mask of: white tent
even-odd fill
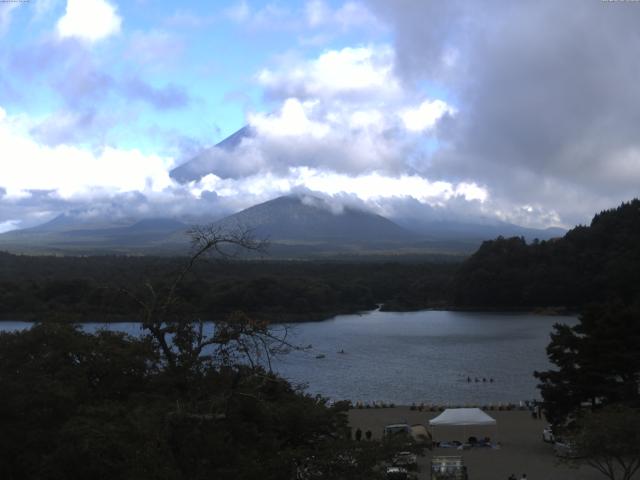
[[[496,420],[477,408],[457,408],[455,409],[445,409],[440,415],[429,421],[429,426],[489,426],[496,425]]]
[[[489,436],[488,427],[494,435],[497,434],[497,421],[478,408],[458,408],[456,409],[446,409],[439,415],[429,421],[433,437],[439,440],[452,440],[456,439],[466,443],[468,435],[481,436]],[[462,432],[459,430],[462,426]],[[461,438],[458,436],[462,434]]]

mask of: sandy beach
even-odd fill
[[[429,479],[430,460],[432,455],[462,455],[467,468],[470,480],[507,480],[510,474],[514,473],[518,479],[526,472],[528,480],[595,480],[603,478],[601,474],[588,467],[572,468],[566,464],[560,463],[554,453],[552,445],[542,441],[542,431],[547,422],[533,419],[528,411],[486,411],[490,416],[496,419],[495,440],[500,441],[500,449],[483,448],[466,450],[436,448],[431,452],[427,450],[425,457],[419,457],[419,479]],[[428,425],[428,421],[440,412],[422,412],[405,407],[386,408],[352,409],[349,413],[349,421],[354,430],[359,428],[364,432],[370,430],[375,438],[380,438],[385,425],[396,423],[421,424]]]

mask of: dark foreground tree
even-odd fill
[[[288,343],[267,324],[238,313],[213,328],[181,311],[179,288],[195,261],[209,251],[221,249],[225,243],[243,248],[251,245],[246,237],[222,237],[216,232],[204,230],[195,232],[196,248],[185,268],[168,285],[146,285],[147,297],[135,295],[142,309],[143,328],[150,334],[137,338],[114,332],[85,333],[77,327],[61,324],[42,324],[25,331],[0,334],[0,477],[4,480],[43,479],[170,479],[267,480],[332,478],[336,480],[382,478],[380,462],[391,457],[396,446],[375,442],[352,442],[346,415],[347,403],[329,407],[323,398],[309,396],[270,371],[270,357]]]
[[[549,421],[555,424],[562,424],[578,413],[582,405],[588,405],[594,408],[610,404],[621,404],[633,407],[640,407],[640,317],[639,309],[617,303],[590,307],[581,317],[578,324],[573,327],[560,324],[555,325],[547,351],[550,360],[558,369],[534,373],[540,381],[539,387],[544,401],[544,411]]]
[[[622,406],[613,405],[594,412],[588,412],[579,418],[575,431],[570,437],[575,444],[576,449],[584,463],[594,468],[611,480],[631,480],[636,472],[640,469],[640,410]]]

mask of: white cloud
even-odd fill
[[[469,202],[476,201],[483,203],[489,199],[489,195],[484,187],[471,183],[455,183],[439,181],[431,181],[417,175],[403,175],[395,177],[375,172],[356,176],[304,167],[295,167],[282,174],[255,174],[236,179],[223,179],[211,173],[191,186],[193,195],[200,196],[205,191],[215,191],[221,197],[241,198],[246,200],[244,207],[250,206],[255,202],[269,199],[303,189],[332,196],[352,195],[364,202],[369,202],[373,205],[384,204],[385,200],[408,198],[416,200],[426,205],[440,205],[456,197]]]
[[[426,100],[417,107],[405,109],[399,113],[408,131],[419,132],[432,128],[441,117],[446,114],[453,115],[457,111],[442,100],[437,99],[432,101]]]
[[[341,194],[353,194],[364,201],[403,197],[410,197],[424,203],[437,204],[459,196],[469,201],[476,200],[483,202],[488,199],[488,192],[482,187],[472,183],[455,183],[443,181],[430,181],[426,178],[416,175],[401,175],[396,177],[385,175],[375,172],[354,176],[306,168],[292,169],[293,177],[292,181],[294,185],[307,187],[312,190],[332,195]]]
[[[257,171],[266,172],[281,172],[291,167],[304,167],[317,168],[352,174],[375,171],[396,172],[403,170],[407,146],[411,141],[400,133],[392,135],[387,133],[394,130],[398,124],[396,115],[387,115],[384,109],[314,100],[301,101],[295,97],[285,100],[281,108],[272,114],[250,114],[248,120],[256,135],[248,138],[233,152],[215,152],[211,160],[212,172],[225,177],[236,177],[250,174]]]
[[[278,171],[290,167],[326,168],[332,171],[357,175],[376,171],[397,174],[418,172],[437,147],[437,142],[424,142],[425,138],[443,116],[455,114],[455,108],[440,99],[425,98],[423,92],[402,86],[394,74],[394,52],[388,45],[369,46],[325,51],[315,59],[283,62],[281,68],[263,69],[256,77],[258,82],[267,89],[267,96],[282,102],[279,109],[269,114],[250,114],[247,120],[257,134],[235,154],[216,157],[214,172],[224,177],[246,175],[253,171]]]
[[[447,97],[455,98],[459,111],[437,134],[442,147],[420,172],[430,177],[472,179],[490,188],[493,197],[502,203],[500,211],[546,220],[558,218],[565,224],[586,223],[596,211],[612,207],[637,196],[640,179],[640,142],[635,128],[640,108],[640,65],[634,56],[640,47],[637,31],[640,9],[604,8],[602,2],[562,1],[510,2],[507,9],[503,2],[471,2],[462,0],[402,2],[403,8],[387,0],[368,0],[368,6],[392,28],[396,55],[394,71],[404,85],[437,84],[447,89]]]
[[[309,132],[293,132],[293,136],[279,144],[280,136],[272,138],[267,135],[246,141],[237,151],[228,153],[230,163],[246,163],[246,170],[236,177],[209,174],[199,181],[184,185],[175,184],[167,177],[172,160],[131,150],[108,148],[96,152],[70,145],[50,147],[39,144],[29,134],[33,121],[27,117],[8,115],[0,108],[0,151],[7,153],[0,158],[0,192],[4,192],[0,212],[0,231],[42,222],[43,211],[49,216],[70,209],[83,211],[86,216],[112,219],[157,216],[205,216],[212,219],[291,192],[313,192],[334,197],[337,206],[343,203],[358,205],[386,215],[397,213],[397,205],[404,202],[415,206],[414,210],[428,212],[435,207],[447,212],[483,211],[489,214],[497,209],[485,187],[472,182],[439,181],[414,173],[395,174],[384,169],[399,157],[392,143],[379,145],[380,137],[376,134],[353,136],[345,133],[341,138],[337,133],[348,128],[332,128],[314,141]],[[283,118],[307,118],[315,106],[292,101],[280,113]],[[289,155],[278,168],[276,160],[283,155]],[[498,213],[506,218],[514,213],[505,210]],[[313,155],[322,157],[314,167]]]
[[[106,0],[67,0],[67,3],[65,15],[58,20],[57,29],[58,34],[61,38],[74,37],[90,42],[95,42],[120,32],[121,28],[122,19],[117,13],[117,8]]]
[[[12,117],[0,107],[0,168],[4,174],[0,178],[0,186],[6,190],[8,197],[15,198],[25,197],[32,190],[54,190],[61,199],[89,195],[95,190],[114,193],[130,191],[159,191],[171,185],[167,170],[171,166],[172,160],[154,155],[146,155],[137,150],[125,150],[108,147],[97,153],[86,149],[64,144],[51,147],[40,144],[29,135],[31,120],[24,117]]]
[[[249,115],[249,123],[256,128],[263,134],[270,136],[294,136],[309,135],[315,138],[324,138],[329,132],[329,127],[328,125],[310,120],[305,110],[312,110],[314,106],[314,102],[305,102],[305,105],[296,99],[287,99],[283,105],[278,115],[271,115],[259,114]]]
[[[453,107],[439,99],[425,99],[423,93],[401,88],[394,75],[392,50],[387,45],[327,50],[315,59],[289,62],[282,69],[264,70],[257,77],[259,82],[272,88],[271,96],[281,103],[270,113],[248,113],[247,120],[253,134],[242,141],[234,151],[213,148],[197,158],[191,169],[196,178],[211,173],[221,178],[238,178],[259,172],[263,174],[274,173],[281,175],[290,168],[306,167],[356,176],[377,172],[387,175],[416,174],[437,148],[437,141],[429,142],[430,131],[444,114],[454,112]],[[419,105],[413,109],[408,105]]]
[[[393,73],[394,51],[389,46],[345,48],[339,50],[327,50],[316,59],[299,63],[293,66],[288,65],[279,71],[264,69],[258,73],[257,80],[272,96],[283,97],[299,97],[328,98],[338,96],[357,95],[362,96],[373,95],[376,99],[398,96],[401,92],[400,86]]]
[[[0,234],[3,233],[19,228],[20,222],[21,221],[17,220],[12,219],[10,220],[0,222]]]

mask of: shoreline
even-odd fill
[[[527,400],[522,400],[517,404],[512,402],[478,403],[456,403],[458,402],[432,404],[423,402],[419,403],[415,402],[409,405],[396,404],[392,402],[379,402],[375,401],[369,402],[353,402],[349,400],[341,400],[331,401],[335,404],[344,403],[348,403],[350,410],[365,410],[388,409],[400,408],[412,411],[428,413],[433,412],[441,412],[446,409],[467,408],[477,408],[488,411],[532,411],[527,405],[527,401],[530,405],[541,400],[535,399],[529,399]]]
[[[367,310],[325,312],[319,312],[300,314],[296,313],[248,312],[247,315],[266,320],[272,324],[302,323],[323,322],[342,315],[362,315],[378,311],[392,313],[406,313],[436,311],[466,312],[475,313],[518,314],[528,314],[544,316],[576,316],[580,314],[579,309],[564,307],[524,307],[520,308],[478,307],[466,307],[447,305],[441,305],[416,309],[390,310],[384,309],[384,304],[379,304],[378,308]],[[92,314],[92,319],[73,318],[80,316],[76,314],[59,314],[54,318],[43,315],[44,319],[38,319],[38,314],[32,313],[16,313],[14,314],[0,314],[0,322],[8,322],[12,321],[34,323],[71,323],[75,324],[96,323],[137,323],[141,320],[135,319],[135,314],[128,316],[121,314],[108,314],[100,313]],[[225,312],[214,316],[206,321],[214,322],[223,320],[233,312]],[[202,317],[198,314],[193,314],[194,317]]]

